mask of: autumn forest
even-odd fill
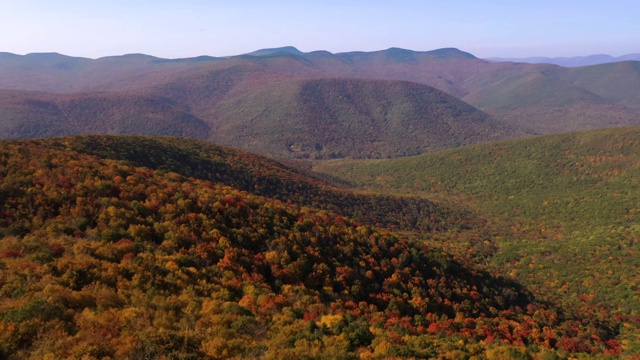
[[[336,54],[283,48],[226,58],[161,59],[143,55],[88,59],[49,54],[23,56],[0,53],[0,341],[0,359],[615,359],[640,359],[640,123],[638,61],[570,68],[553,65],[485,61],[455,48],[420,52],[400,49]]]

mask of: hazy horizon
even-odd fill
[[[7,51],[0,51],[0,53],[7,53],[22,56],[33,54],[59,54],[65,56],[80,58],[95,59],[106,57],[112,57],[132,55],[145,55],[165,59],[181,59],[192,58],[202,56],[207,56],[224,58],[249,54],[258,51],[272,49],[274,48],[261,48],[249,51],[245,53],[241,53],[223,56],[217,56],[209,54],[203,54],[186,57],[164,57],[138,52],[106,55],[98,57],[79,56],[71,54],[61,53],[56,51],[21,53],[15,53]],[[482,57],[475,54],[464,49],[457,49],[464,52],[470,53],[478,58],[490,60],[494,59],[509,60],[545,59],[560,59],[585,58],[595,56],[610,56],[613,58],[617,58],[629,55],[640,55],[640,50],[639,52],[614,55],[601,53],[585,54],[581,54],[565,56],[547,56],[543,55],[535,56],[496,56]],[[369,50],[365,51],[356,49],[344,52],[330,52],[336,54],[354,52],[371,52],[384,51],[391,48],[383,49]],[[304,53],[308,53],[316,51],[329,51],[325,49],[317,49],[309,51],[304,51],[293,45],[285,45],[275,48],[293,47]],[[403,48],[405,50],[420,52],[427,52],[441,49],[443,48],[419,50]]]
[[[133,53],[141,53],[164,58],[184,58],[205,55],[220,57],[244,54],[260,49],[293,46],[304,52],[326,50],[335,53],[354,51],[375,51],[396,47],[419,51],[453,47],[482,58],[568,57],[601,54],[618,56],[640,52],[640,24],[635,17],[640,11],[640,3],[628,0],[606,2],[568,0],[560,2],[550,0],[513,2],[498,0],[475,2],[468,0],[452,2],[400,0],[392,4],[381,0],[363,2],[357,1],[296,2],[281,0],[266,3],[253,0],[233,2],[194,0],[180,1],[112,1],[103,3],[62,0],[54,3],[38,0],[19,2],[0,0],[3,10],[0,14],[0,51],[18,54],[55,52],[71,56],[95,58]]]

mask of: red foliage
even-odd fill
[[[62,243],[54,242],[52,242],[48,244],[49,251],[50,250],[54,256],[60,256],[64,253],[65,249],[64,245],[60,244]]]
[[[6,249],[0,253],[0,258],[17,258],[22,257],[22,253],[20,251],[12,249]]]
[[[605,342],[606,349],[605,349],[604,353],[610,355],[616,355],[620,354],[621,350],[621,347],[617,340],[613,339],[610,339]]]

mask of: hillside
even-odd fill
[[[210,131],[209,125],[194,116],[179,109],[165,101],[139,95],[98,93],[64,95],[35,92],[12,91],[0,90],[0,132],[4,139],[60,136],[75,134],[138,134],[183,136],[203,139],[207,138]]]
[[[486,114],[453,97],[426,85],[405,82],[346,79],[290,80],[247,66],[213,72],[204,77],[186,77],[168,85],[154,86],[138,92],[55,94],[13,91],[0,91],[0,131],[5,139],[25,137],[45,137],[75,134],[133,134],[185,136],[210,141],[280,158],[385,158],[412,155],[461,145],[506,138],[519,132],[496,122]]]
[[[531,133],[542,134],[570,132],[622,126],[639,125],[640,121],[636,98],[640,88],[640,83],[635,66],[625,66],[624,63],[599,65],[590,67],[569,69],[550,65],[504,64],[500,67],[484,69],[482,73],[469,78],[467,82],[468,92],[462,99],[472,105],[488,113],[497,119]]]
[[[2,205],[0,223],[0,355],[4,358],[210,358],[233,357],[298,358],[415,357],[489,355],[552,356],[566,352],[615,353],[620,350],[609,325],[576,318],[559,309],[535,301],[531,293],[517,283],[495,275],[481,267],[470,268],[440,250],[415,244],[400,234],[365,226],[338,214],[243,191],[220,183],[170,172],[186,154],[199,153],[184,168],[193,175],[212,173],[225,180],[246,172],[245,163],[274,173],[293,171],[275,163],[264,163],[257,157],[203,143],[182,140],[129,137],[76,137],[0,142],[0,200]],[[217,153],[207,162],[207,153]]]
[[[590,312],[600,307],[605,315],[610,313],[625,319],[622,327],[630,349],[640,349],[636,336],[639,332],[640,298],[637,294],[640,264],[636,256],[639,250],[640,196],[640,127],[539,137],[514,141],[479,145],[402,159],[374,161],[348,161],[319,163],[317,168],[370,190],[417,194],[437,199],[455,198],[459,202],[476,209],[486,217],[499,216],[510,235],[497,241],[498,250],[492,260],[493,264],[503,268],[505,273],[537,289],[553,289],[562,303],[577,305]]]
[[[267,153],[277,157],[312,158],[383,158],[407,156],[457,146],[503,138],[514,131],[500,125],[486,114],[451,96],[425,85],[407,82],[346,79],[321,79],[290,82],[264,88],[219,104],[216,110],[216,130],[213,141],[260,153]]]
[[[620,102],[625,105],[637,107],[640,100],[640,86],[638,80],[640,77],[640,61],[627,61],[599,66],[591,66],[572,69],[571,76],[573,83],[586,89],[597,95],[610,100]]]
[[[446,207],[421,198],[411,197],[399,197],[354,193],[338,184],[329,183],[300,169],[290,167],[264,157],[228,148],[181,138],[160,138],[109,136],[86,136],[71,138],[66,142],[67,146],[76,151],[101,158],[126,161],[136,166],[144,167],[154,170],[171,171],[186,177],[191,177],[227,185],[236,189],[279,200],[336,212],[364,223],[408,230],[426,231],[450,229],[480,225],[482,220],[474,217],[469,213]]]
[[[91,60],[54,54],[2,55],[0,59],[0,89],[54,93],[67,98],[114,97],[118,101],[102,102],[85,101],[88,113],[78,115],[80,124],[95,124],[91,129],[58,128],[59,121],[49,110],[30,102],[17,112],[4,96],[0,101],[0,125],[3,129],[0,138],[10,138],[108,132],[113,129],[93,123],[93,114],[107,113],[119,118],[144,117],[149,109],[162,109],[167,115],[157,115],[165,127],[175,119],[180,119],[173,128],[159,131],[144,127],[139,133],[191,136],[196,121],[201,121],[212,130],[199,132],[197,136],[273,156],[323,158],[335,156],[372,157],[394,157],[508,137],[635,125],[640,123],[638,62],[631,61],[575,68],[565,68],[547,64],[493,63],[456,49],[441,49],[423,52],[396,48],[371,52],[350,52],[334,54],[324,51],[303,53],[294,48],[263,49],[251,54],[226,58],[200,57],[188,59],[162,59],[136,54]],[[437,128],[439,139],[430,137],[417,145],[414,140],[426,134],[405,129],[403,134],[383,133],[372,129],[384,123],[383,110],[410,118],[413,124],[431,115],[419,113],[424,109],[413,102],[425,100],[403,96],[412,86],[397,81],[427,85],[454,96],[486,113],[494,120],[489,128],[480,126],[473,117],[457,119],[463,126],[451,128],[453,134]],[[341,139],[344,128],[336,127],[336,133],[302,134],[310,118],[316,121],[337,118],[343,122],[354,122],[360,130],[361,124],[370,123],[375,126],[357,139]],[[276,121],[293,127],[303,139],[298,145],[278,133]],[[398,140],[404,147],[397,155],[381,144]],[[355,84],[356,79],[373,81],[377,85],[347,86],[339,82]],[[132,133],[123,125],[116,125],[113,133]],[[34,132],[34,119],[47,125]],[[324,106],[318,101],[329,100],[339,108]],[[140,98],[155,104],[139,107]],[[358,147],[354,150],[344,147],[342,142]],[[368,136],[379,143],[374,149]],[[445,112],[441,118],[449,118],[452,114]],[[283,149],[292,145],[295,152]],[[340,96],[332,91],[347,92]]]

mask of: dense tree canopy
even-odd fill
[[[566,352],[617,353],[616,330],[607,324],[584,321],[548,304],[539,303],[523,286],[456,258],[441,249],[411,241],[404,233],[367,226],[337,212],[244,191],[218,182],[189,177],[157,167],[145,167],[125,160],[100,157],[71,150],[86,145],[86,138],[0,142],[0,356],[4,358],[176,358],[188,359],[243,357],[287,358],[432,357],[438,354],[490,356],[562,354]],[[165,141],[145,138],[118,139],[122,151]],[[225,179],[237,165],[222,154],[219,166],[210,171]],[[100,138],[91,138],[97,149]],[[203,172],[211,164],[203,162]]]

